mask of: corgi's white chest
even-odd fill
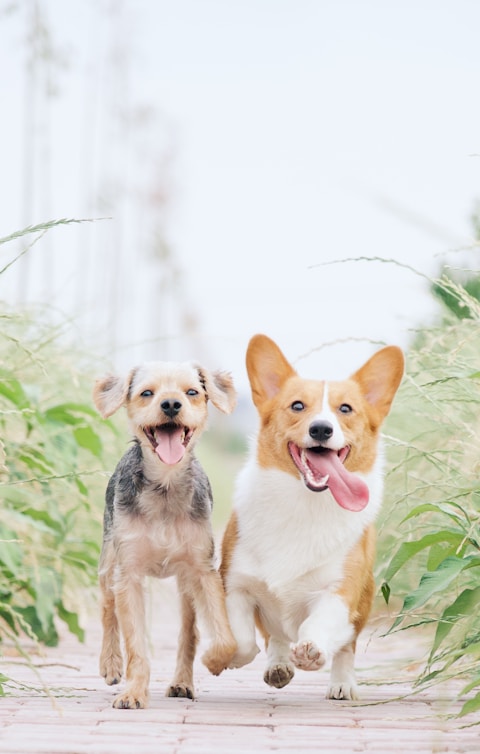
[[[369,474],[370,501],[364,510],[358,512],[346,511],[337,504],[329,491],[312,492],[293,476],[277,470],[259,468],[252,459],[239,476],[236,499],[236,509],[239,525],[239,534],[233,566],[234,570],[264,582],[273,593],[283,593],[286,587],[294,588],[296,581],[303,589],[317,591],[325,588],[341,579],[345,557],[377,514],[380,505],[381,489],[381,474]]]

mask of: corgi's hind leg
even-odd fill
[[[353,642],[339,651],[333,656],[330,678],[330,684],[325,698],[340,700],[356,700],[359,698],[354,669],[355,647],[355,642]]]

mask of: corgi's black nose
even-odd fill
[[[166,399],[161,404],[161,408],[165,415],[171,418],[175,417],[179,412],[182,407],[182,403],[178,400],[174,400]]]
[[[324,442],[328,440],[333,434],[334,429],[332,424],[329,422],[324,420],[322,421],[317,421],[312,423],[309,428],[309,434],[311,438],[315,440],[320,442]]]

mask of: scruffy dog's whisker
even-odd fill
[[[100,661],[100,672],[110,686],[119,683],[123,674],[123,659],[120,640],[123,634],[127,687],[112,703],[118,708],[141,708],[147,705],[150,672],[147,651],[143,582],[146,575],[161,577],[176,576],[180,595],[181,625],[174,677],[166,692],[168,696],[194,698],[193,663],[198,642],[197,611],[201,613],[213,640],[202,659],[209,671],[216,675],[228,666],[236,651],[236,645],[227,618],[223,585],[214,563],[214,543],[210,517],[212,505],[211,488],[207,477],[194,454],[194,444],[206,426],[208,398],[221,412],[230,413],[234,408],[236,395],[230,375],[224,372],[211,372],[190,363],[179,364],[151,362],[132,369],[126,379],[110,375],[97,380],[93,393],[95,405],[105,419],[122,406],[126,407],[134,442],[119,462],[107,486],[103,543],[99,569],[99,580],[102,599],[103,640]],[[165,422],[166,408],[175,413],[175,420]]]

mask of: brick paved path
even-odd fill
[[[362,704],[328,701],[324,699],[328,676],[326,672],[308,673],[298,671],[290,685],[280,691],[266,686],[262,680],[264,659],[263,651],[251,665],[241,670],[227,671],[218,678],[211,677],[198,659],[196,665],[197,700],[170,699],[163,696],[174,667],[176,629],[175,599],[169,582],[157,582],[153,588],[162,607],[152,611],[152,677],[150,707],[146,710],[116,710],[110,705],[119,687],[107,687],[98,675],[97,666],[100,638],[98,621],[93,619],[84,646],[67,635],[58,647],[37,658],[43,681],[50,690],[50,697],[25,688],[0,700],[0,754],[144,754],[205,754],[237,752],[320,752],[340,754],[362,752],[433,754],[480,752],[480,727],[464,728],[448,716],[461,705],[455,699],[455,687],[444,687],[401,699],[409,690],[421,649],[413,636],[403,633],[384,639],[370,626],[359,643],[357,666],[362,696]],[[38,679],[27,667],[2,663],[2,669],[23,682],[38,685]]]

